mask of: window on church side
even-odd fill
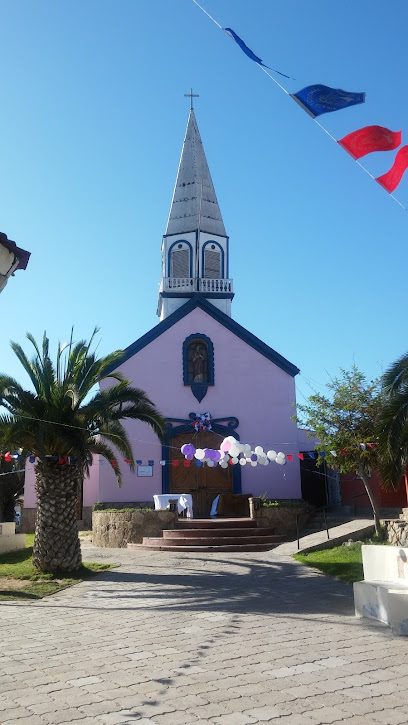
[[[188,382],[189,384],[198,382],[207,383],[209,382],[209,366],[208,345],[206,341],[199,338],[196,338],[189,342],[187,354],[188,374]]]
[[[174,278],[188,278],[190,275],[189,265],[190,261],[189,256],[189,249],[173,249],[171,252],[171,265],[170,276]]]
[[[220,251],[206,248],[204,252],[204,277],[212,279],[221,279],[222,276],[221,271],[221,255]]]

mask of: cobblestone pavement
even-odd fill
[[[276,550],[266,553],[186,554],[99,549],[86,546],[84,559],[117,562],[121,567],[39,602],[2,603],[0,620],[2,641],[0,653],[0,724],[7,725],[118,725],[124,723],[140,725],[183,725],[209,723],[216,725],[245,725],[253,722],[292,725],[346,724],[351,725],[405,725],[408,721],[407,638],[393,637],[387,627],[369,620],[354,618],[351,586],[306,568]]]

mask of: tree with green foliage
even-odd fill
[[[393,363],[382,377],[383,395],[383,405],[379,421],[378,434],[380,456],[380,473],[385,486],[397,488],[400,479],[406,471],[408,459],[408,355],[407,353]]]
[[[330,392],[328,396],[317,393],[309,397],[308,404],[297,406],[298,412],[297,420],[312,431],[318,442],[316,447],[317,465],[322,465],[324,459],[330,468],[336,468],[342,473],[357,473],[363,482],[373,511],[376,532],[379,537],[382,535],[378,505],[374,496],[369,477],[370,471],[378,468],[377,426],[381,410],[381,394],[379,380],[368,382],[363,374],[354,365],[350,371],[341,370],[339,376],[326,385]]]
[[[101,455],[111,464],[120,486],[121,472],[112,446],[130,462],[130,468],[134,471],[134,459],[130,440],[121,422],[125,419],[136,419],[147,423],[160,438],[166,429],[166,422],[144,391],[131,387],[121,373],[115,370],[123,357],[122,350],[98,359],[91,349],[97,331],[96,327],[89,341],[74,342],[72,335],[69,343],[58,346],[55,367],[49,355],[49,340],[44,332],[41,351],[31,333],[27,335],[36,352],[30,361],[19,344],[11,342],[12,348],[30,379],[34,390],[26,390],[12,377],[0,373],[0,403],[8,412],[0,418],[0,441],[3,446],[19,448],[36,456],[35,473],[35,485],[37,497],[37,514],[33,558],[34,566],[44,572],[75,571],[81,566],[81,555],[76,512],[78,496],[84,477],[89,471],[93,455]],[[112,385],[95,393],[95,388],[105,379],[112,379]]]

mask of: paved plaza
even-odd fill
[[[84,559],[119,563],[120,567],[39,602],[1,603],[0,702],[1,725],[67,725],[77,721],[82,725],[182,725],[206,723],[217,725],[244,725],[257,722],[290,725],[348,724],[353,725],[405,725],[408,721],[408,638],[394,637],[383,624],[354,618],[351,586],[300,565],[279,548],[269,552],[244,554],[137,552],[96,548],[85,544]]]

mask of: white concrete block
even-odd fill
[[[1,522],[0,525],[0,536],[5,535],[7,536],[16,534],[15,533],[15,522]]]
[[[355,611],[357,616],[373,618],[388,624],[395,634],[408,635],[408,549],[400,547],[378,546],[363,546],[362,550],[365,581],[354,583],[354,591]]]
[[[364,573],[364,579],[367,581],[393,581],[398,582],[405,581],[408,588],[408,548],[393,546],[362,545],[362,554]]]
[[[0,555],[12,551],[23,549],[26,547],[26,538],[25,534],[15,534],[10,536],[6,535],[0,535]]]

